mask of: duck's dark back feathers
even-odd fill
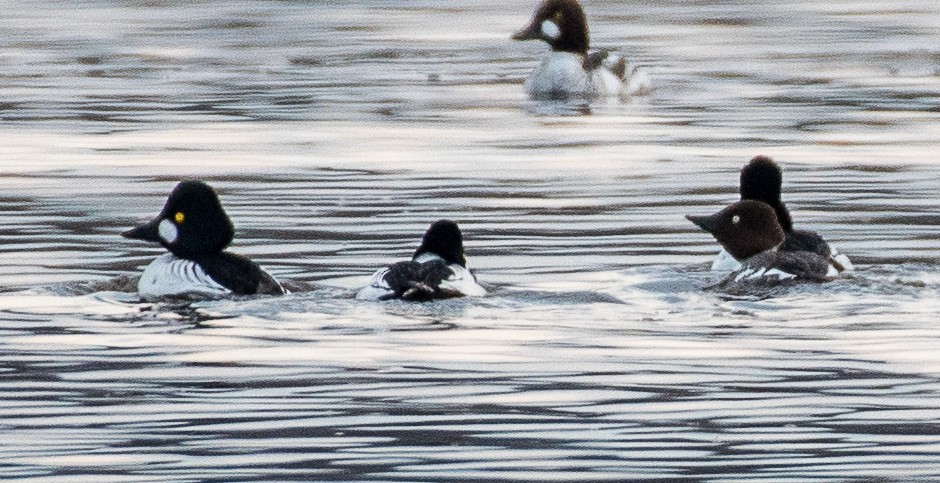
[[[413,261],[403,261],[391,265],[383,278],[393,293],[382,297],[382,300],[386,300],[398,298],[411,301],[428,300],[453,296],[441,291],[439,287],[442,281],[453,275],[453,272],[442,258],[420,263]]]
[[[262,269],[258,264],[243,256],[227,252],[223,252],[218,254],[208,255],[195,260],[213,280],[229,289],[236,295],[283,295],[284,291],[281,285],[269,274]]]
[[[831,250],[827,242],[816,232],[807,230],[796,230],[788,232],[783,243],[779,249],[783,251],[794,251],[792,252],[805,251],[812,252],[824,257],[830,256]]]

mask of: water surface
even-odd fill
[[[54,481],[601,481],[931,481],[940,478],[940,332],[937,328],[940,188],[940,6],[920,1],[862,2],[586,2],[594,46],[619,47],[650,71],[657,90],[648,98],[586,106],[528,101],[520,85],[546,48],[507,39],[533,11],[531,2],[239,2],[20,2],[0,20],[0,433],[0,472],[5,480]],[[686,213],[711,213],[736,198],[737,171],[754,154],[772,155],[785,167],[784,197],[798,226],[818,231],[857,263],[855,277],[757,294],[726,294],[706,289],[715,242],[684,219]],[[119,232],[158,212],[174,183],[194,176],[214,184],[238,230],[232,250],[254,258],[295,290],[287,297],[172,304],[140,304],[133,295],[134,277],[161,249],[118,237]],[[444,216],[462,223],[470,261],[490,296],[430,304],[366,303],[350,298],[376,267],[409,256],[429,223]]]

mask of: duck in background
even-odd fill
[[[160,243],[170,252],[159,257],[146,267],[138,283],[138,295],[146,301],[169,297],[192,298],[216,298],[234,295],[283,295],[285,291],[281,284],[257,264],[246,257],[223,251],[233,240],[234,226],[222,207],[216,192],[203,181],[183,181],[174,188],[160,214],[150,222],[122,233],[123,237]]]
[[[426,232],[419,247],[415,252],[411,260],[398,262],[386,268],[378,270],[373,276],[369,284],[357,293],[356,298],[362,300],[382,300],[399,299],[411,301],[422,301],[464,296],[482,296],[487,293],[477,282],[475,277],[467,268],[467,260],[463,249],[462,234],[457,224],[449,220],[440,220],[433,223]]]
[[[713,236],[732,257],[739,262],[739,266],[717,285],[725,289],[740,284],[767,286],[786,282],[801,281],[824,282],[837,277],[841,271],[828,258],[810,250],[783,250],[787,235],[780,223],[773,207],[761,201],[743,200],[732,204],[715,214],[708,216],[687,215],[686,218]]]
[[[622,98],[649,94],[652,89],[651,81],[645,71],[628,62],[619,52],[589,51],[589,33],[585,13],[577,0],[543,0],[536,9],[529,24],[512,36],[512,40],[542,40],[549,44],[551,52],[525,81],[525,88],[530,97],[537,99],[552,99],[617,97]]]
[[[790,213],[781,199],[782,170],[771,157],[760,155],[751,159],[749,163],[743,167],[740,173],[740,200],[753,200],[760,201],[768,205],[774,210],[778,222],[785,234],[785,240],[778,250],[786,252],[810,251],[825,258],[840,272],[852,272],[854,268],[849,258],[830,245],[817,232],[806,230],[794,230]],[[716,257],[712,265],[713,271],[738,270],[741,263],[726,250],[722,250]]]

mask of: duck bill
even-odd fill
[[[154,220],[149,223],[141,225],[121,233],[122,236],[126,238],[133,239],[156,242],[160,242],[158,226],[158,220]]]
[[[686,218],[693,223],[698,226],[703,230],[709,233],[713,233],[717,225],[718,219],[718,215],[714,214],[716,215],[704,216],[686,215]]]
[[[533,24],[513,34],[511,37],[512,40],[522,41],[527,40],[537,40],[541,38],[541,31],[539,26]]]

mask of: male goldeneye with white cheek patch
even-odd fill
[[[619,52],[589,51],[589,34],[585,13],[577,0],[543,0],[538,6],[529,24],[512,36],[512,40],[542,40],[549,44],[552,51],[525,81],[525,88],[530,97],[538,99],[554,99],[615,97],[626,98],[632,96],[649,94],[652,89],[651,82],[645,71],[628,62]]]
[[[146,301],[165,297],[216,298],[231,295],[283,295],[285,291],[281,284],[254,262],[245,257],[224,251],[234,237],[234,226],[222,207],[215,191],[206,183],[199,181],[183,181],[177,185],[171,193],[162,211],[153,221],[122,233],[127,238],[158,242],[170,252],[156,259],[146,267],[138,283],[138,295]]]
[[[827,281],[839,275],[839,270],[825,257],[811,251],[785,251],[781,249],[785,242],[786,235],[773,208],[764,202],[752,200],[744,200],[732,204],[715,214],[708,216],[687,215],[686,218],[711,234],[733,258],[740,262],[740,266],[718,285],[724,287],[740,282],[766,284],[773,284],[785,281]]]
[[[467,260],[463,249],[462,234],[457,224],[449,220],[440,220],[433,223],[426,232],[421,243],[411,260],[399,262],[377,271],[373,276],[369,284],[357,293],[356,298],[362,300],[382,300],[399,299],[411,301],[422,301],[464,296],[482,296],[487,293],[477,282],[475,277],[467,268]]]
[[[774,209],[779,223],[786,235],[784,242],[780,247],[780,251],[810,251],[828,259],[839,272],[852,272],[854,268],[849,258],[830,245],[817,232],[806,230],[795,230],[789,211],[781,199],[782,179],[782,170],[772,158],[765,156],[755,156],[748,164],[743,167],[740,173],[740,200],[754,200],[766,203]],[[721,251],[712,264],[712,271],[735,270],[739,267],[738,262],[725,251]]]

